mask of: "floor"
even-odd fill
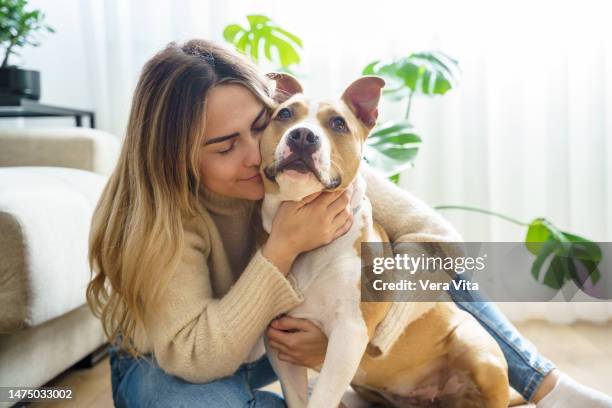
[[[612,365],[612,323],[605,325],[595,325],[580,323],[569,326],[561,325],[554,325],[544,322],[534,321],[516,325],[520,331],[536,345],[542,353],[555,362],[557,366],[578,380],[595,388],[612,395],[612,375],[609,370]],[[60,404],[46,402],[42,404],[29,404],[35,407],[39,405],[46,408],[57,407],[81,407],[85,406],[93,408],[112,407],[109,362],[107,356],[90,369],[69,370],[50,382],[47,386],[66,387],[73,389],[75,398],[68,403],[64,402]],[[277,383],[270,388],[279,390]]]

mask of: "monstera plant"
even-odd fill
[[[474,207],[454,205],[440,205],[433,207],[438,210],[445,210],[454,209],[481,213],[499,218],[519,226],[527,228],[524,241],[526,249],[535,256],[531,271],[533,278],[551,288],[561,290],[570,280],[581,290],[589,295],[597,298],[603,295],[597,286],[602,277],[599,268],[602,257],[602,250],[598,244],[584,237],[561,230],[550,221],[544,217],[537,218],[528,223],[493,211]]]
[[[403,118],[377,124],[368,138],[364,151],[364,160],[385,174],[394,182],[398,183],[400,172],[413,165],[422,140],[409,120],[414,97],[418,95],[431,96],[442,95],[456,87],[459,70],[457,60],[439,51],[428,51],[409,54],[405,57],[388,60],[374,60],[361,71],[365,75],[378,75],[384,78],[387,84],[383,91],[384,98],[397,103],[406,103]],[[597,243],[580,236],[562,231],[545,218],[536,218],[529,224],[493,211],[473,207],[453,205],[442,205],[434,207],[439,210],[459,209],[494,216],[527,228],[525,239],[526,249],[535,256],[531,271],[533,278],[554,289],[560,289],[571,280],[582,290],[597,297],[596,291],[592,290],[602,277],[598,267],[602,257],[601,249]],[[249,26],[245,28],[237,24],[228,25],[223,32],[224,39],[235,46],[238,51],[250,56],[256,62],[260,62],[262,54],[267,61],[278,65],[278,69],[289,72],[301,62],[299,49],[304,48],[301,39],[296,35],[282,28],[264,15],[248,15]]]
[[[233,24],[226,26],[223,32],[223,36],[226,41],[234,45],[238,51],[248,55],[258,64],[263,50],[263,54],[268,61],[278,64],[280,69],[285,71],[289,71],[291,67],[300,63],[301,59],[297,48],[302,48],[302,42],[299,37],[284,29],[279,26],[266,16],[260,15],[248,15],[247,18],[249,25],[246,29],[237,24]]]
[[[400,172],[411,166],[418,152],[418,147],[422,140],[415,132],[410,120],[410,113],[414,95],[421,95],[429,96],[438,95],[443,95],[455,86],[458,73],[458,62],[440,51],[414,53],[402,58],[385,61],[373,61],[362,70],[363,75],[377,75],[383,77],[387,84],[382,93],[385,97],[395,102],[407,101],[404,117],[399,120],[395,120],[380,124],[374,128],[365,146],[365,160],[373,166],[379,169],[393,181],[398,183]]]
[[[373,61],[363,71],[363,75],[380,75],[386,80],[387,85],[383,91],[384,96],[395,102],[402,102],[406,100],[407,106],[404,118],[379,124],[372,130],[364,149],[364,160],[397,183],[400,172],[411,165],[417,154],[421,138],[415,132],[409,120],[411,104],[415,95],[442,95],[454,87],[457,74],[457,62],[442,52],[422,52],[412,54],[406,57],[389,61]],[[250,56],[258,64],[263,56],[268,61],[278,65],[279,70],[289,72],[301,62],[299,51],[303,46],[301,39],[296,35],[281,27],[265,15],[247,15],[248,27],[244,27],[238,24],[231,24],[225,27],[223,34],[224,39],[242,53]]]

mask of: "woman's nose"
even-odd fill
[[[261,155],[259,146],[259,142],[260,138],[252,138],[247,151],[245,159],[245,166],[258,166],[261,162]]]

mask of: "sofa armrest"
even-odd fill
[[[119,154],[120,146],[119,138],[104,131],[87,128],[70,128],[54,127],[52,128],[28,128],[0,129],[0,167],[15,166],[49,166],[73,168],[95,172],[104,175],[110,175],[114,168]]]
[[[88,240],[92,215],[101,193],[107,181],[107,177],[88,171],[58,167],[16,166],[0,168],[0,334],[38,325],[75,309],[85,303],[85,290],[91,276],[88,261]]]

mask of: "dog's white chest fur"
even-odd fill
[[[355,244],[361,237],[364,226],[367,231],[373,231],[371,205],[365,194],[365,183],[359,174],[354,181],[354,189],[350,206],[356,210],[352,225],[349,231],[329,244],[298,256],[291,269],[305,298],[304,302],[291,310],[288,314],[295,317],[306,318],[312,321],[328,333],[337,318],[363,320],[359,306],[360,300],[360,287],[361,259],[355,248]],[[262,208],[262,216],[265,229],[270,232],[271,223],[278,205],[274,197],[266,195]]]
[[[360,307],[360,286],[361,260],[355,249],[355,243],[359,240],[364,224],[371,222],[371,209],[369,201],[364,196],[361,205],[356,213],[350,230],[344,235],[327,245],[301,255],[297,258],[291,270],[295,277],[304,296],[304,302],[289,312],[291,316],[308,319],[315,323],[328,335],[339,318],[363,323]],[[373,229],[366,225],[366,229]]]
[[[329,406],[330,401],[339,400],[343,391],[354,376],[368,341],[367,328],[360,309],[360,291],[361,259],[356,249],[365,234],[366,240],[379,240],[373,226],[371,205],[365,194],[365,181],[359,173],[354,182],[354,189],[351,201],[351,208],[355,209],[353,223],[349,231],[329,244],[300,255],[294,263],[291,269],[304,296],[304,301],[286,314],[290,316],[309,319],[320,327],[328,338],[328,347],[320,378],[327,378],[328,386],[316,386],[312,396],[307,402],[302,380],[305,375],[305,369],[279,360],[268,350],[271,362],[279,376],[286,397],[290,407],[306,406],[319,407]],[[279,198],[267,194],[262,207],[262,216],[265,229],[269,232],[274,215],[280,203]]]

